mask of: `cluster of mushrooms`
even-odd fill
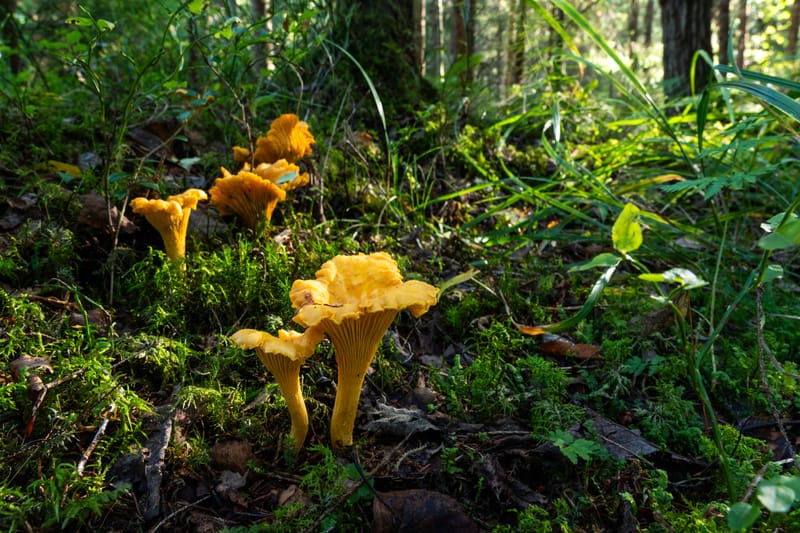
[[[244,163],[242,169],[234,176],[226,168],[221,168],[222,175],[209,191],[211,198],[210,204],[216,207],[221,215],[235,215],[246,227],[255,228],[262,220],[269,222],[278,202],[285,200],[287,192],[309,183],[309,173],[302,173],[295,163],[311,153],[315,139],[308,129],[308,125],[293,114],[284,114],[273,121],[266,135],[258,137],[253,155],[246,148],[234,147],[234,160]],[[200,189],[192,188],[164,200],[141,197],[131,200],[131,207],[133,212],[143,215],[160,234],[164,243],[166,255],[170,260],[181,264],[185,256],[185,244],[189,218],[191,210],[196,209],[199,201],[208,199],[206,192]]]
[[[353,446],[353,430],[363,382],[383,336],[400,310],[408,309],[414,317],[419,317],[437,302],[439,290],[433,286],[418,280],[403,281],[396,262],[386,253],[378,252],[369,255],[337,256],[323,264],[316,274],[316,280],[295,280],[290,291],[291,304],[296,310],[293,320],[305,328],[303,332],[280,330],[277,337],[268,333],[251,329],[242,329],[232,335],[231,340],[241,348],[254,349],[262,362],[274,376],[286,400],[291,419],[291,434],[296,451],[302,447],[307,435],[309,423],[307,411],[300,387],[300,367],[313,354],[316,346],[326,334],[333,344],[337,370],[337,389],[330,425],[330,435],[333,448],[340,450]]]
[[[242,329],[232,335],[231,340],[242,349],[255,349],[260,360],[274,376],[286,400],[291,419],[291,435],[296,451],[302,448],[308,432],[309,420],[300,385],[300,368],[326,335],[333,344],[338,373],[336,394],[330,427],[331,440],[335,450],[352,447],[354,425],[363,381],[383,337],[400,310],[407,309],[418,318],[437,302],[439,289],[421,281],[403,281],[396,262],[387,253],[379,252],[368,255],[338,256],[324,263],[316,273],[316,280],[295,280],[289,295],[296,312],[292,320],[305,328],[304,332],[281,330],[277,336],[253,329]],[[209,190],[212,204],[223,215],[236,215],[245,226],[255,229],[262,220],[268,223],[278,202],[285,200],[287,191],[306,185],[310,179],[295,163],[311,153],[315,141],[306,124],[293,114],[284,114],[273,121],[266,135],[258,138],[253,153],[243,147],[233,147],[234,159],[244,166],[235,176],[223,167],[222,175]],[[199,201],[208,199],[208,195],[201,189],[189,189],[165,200],[136,198],[131,201],[131,210],[144,216],[159,232],[164,242],[167,257],[184,268],[186,234],[191,210],[196,209]]]

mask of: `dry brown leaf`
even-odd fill
[[[601,348],[595,345],[576,343],[562,337],[555,335],[548,335],[540,346],[542,353],[550,355],[565,357],[566,356],[575,357],[579,359],[601,359],[599,353]]]
[[[433,491],[422,489],[411,489],[388,492],[379,492],[373,502],[373,513],[372,532],[377,533],[414,533],[421,532],[432,533],[445,532],[476,533],[481,530],[464,512],[461,504],[451,496]]]

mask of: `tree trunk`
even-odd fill
[[[444,80],[445,72],[445,60],[444,56],[445,48],[444,12],[443,0],[433,0],[431,3],[431,17],[435,22],[435,30],[433,33],[432,40],[435,45],[435,58],[433,62],[433,71],[438,77],[440,81]]]
[[[744,68],[744,56],[748,31],[747,32],[748,12],[748,0],[741,0],[740,2],[738,18],[739,34],[737,45],[737,52],[736,63],[739,68]]]
[[[790,56],[797,54],[798,30],[800,27],[800,0],[795,0],[791,7],[789,32],[787,46],[787,54]]]
[[[420,74],[414,43],[414,21],[412,3],[406,0],[352,0],[348,2],[337,2],[332,37],[333,41],[345,47],[363,69],[375,87],[381,100],[386,116],[403,115],[413,112],[420,103],[431,97],[431,88]],[[343,58],[336,66],[337,70],[367,96],[369,88],[360,69],[350,61]]]
[[[632,43],[638,40],[639,27],[638,23],[639,15],[639,5],[638,0],[630,0],[630,9],[628,21],[628,25],[629,41]]]
[[[663,57],[665,92],[670,97],[678,97],[690,94],[692,61],[694,53],[699,50],[711,51],[711,0],[660,0],[663,40]],[[694,90],[701,93],[707,83],[710,72],[710,68],[704,60],[698,59],[694,76]]]
[[[730,61],[728,50],[728,45],[730,37],[730,0],[717,0],[717,15],[718,37],[719,45],[718,60],[720,64],[728,65]]]
[[[644,25],[644,43],[645,47],[649,48],[652,43],[652,34],[654,15],[654,0],[647,0],[645,12]]]
[[[453,20],[453,28],[451,36],[451,51],[454,61],[464,61],[464,70],[460,77],[462,89],[464,92],[467,86],[472,83],[474,76],[473,70],[470,64],[472,54],[474,53],[474,48],[475,2],[471,0],[455,0],[453,4],[452,14]]]
[[[509,28],[508,37],[509,41],[508,52],[508,74],[506,86],[510,86],[521,83],[524,69],[525,47],[526,13],[526,6],[527,4],[525,0],[519,0],[516,5],[509,19]]]
[[[416,64],[417,70],[422,76],[426,76],[426,42],[427,36],[426,27],[427,23],[426,0],[413,0],[412,4],[413,8],[414,48],[414,59]]]

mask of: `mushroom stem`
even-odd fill
[[[385,333],[397,314],[397,310],[392,309],[353,318],[346,318],[338,325],[329,320],[323,321],[324,327],[334,346],[338,370],[337,381],[337,391],[331,421],[331,441],[334,449],[343,449],[353,446],[353,430],[364,379],[380,343]]]
[[[307,410],[300,386],[299,375],[300,368],[298,364],[297,369],[297,376],[283,382],[279,382],[280,389],[286,401],[291,420],[291,435],[296,452],[302,448],[308,431],[309,421]]]

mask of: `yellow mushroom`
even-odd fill
[[[263,215],[267,221],[270,221],[277,203],[286,199],[286,191],[309,182],[307,174],[300,174],[300,168],[284,160],[280,160],[272,164],[262,164],[251,170],[249,164],[235,175],[221,167],[222,177],[216,179],[214,186],[210,190],[211,202],[222,215],[237,215],[245,226],[255,228]]]
[[[323,264],[317,272],[315,280],[296,280],[292,285],[290,296],[293,306],[297,309],[294,320],[305,327],[321,327],[333,343],[338,369],[337,391],[330,427],[332,444],[336,448],[352,447],[352,434],[363,381],[383,336],[400,310],[407,309],[417,318],[437,302],[438,288],[423,282],[413,280],[404,282],[395,261],[387,253],[379,252],[368,255],[338,256]]]
[[[296,451],[302,447],[308,431],[308,416],[300,385],[300,369],[304,361],[313,354],[316,346],[325,334],[318,328],[309,328],[303,333],[292,331],[280,330],[277,337],[265,332],[252,329],[242,329],[233,334],[230,338],[239,347],[245,349],[254,349],[262,363],[274,376],[286,401],[291,419],[291,434]]]
[[[311,145],[316,143],[313,135],[309,132],[307,123],[300,120],[296,114],[283,114],[272,122],[269,130],[265,136],[258,137],[253,161],[255,166],[264,163],[273,163],[281,159],[286,159],[289,163],[293,163],[312,153]],[[251,153],[247,149],[240,147],[234,147],[234,160],[239,161],[249,161]]]
[[[185,257],[185,244],[189,218],[191,210],[196,208],[199,201],[208,199],[205,191],[198,189],[188,189],[182,193],[169,196],[166,200],[154,199],[148,199],[141,197],[133,199],[130,204],[133,212],[143,215],[148,221],[160,234],[164,243],[166,255],[170,260],[179,261]]]

